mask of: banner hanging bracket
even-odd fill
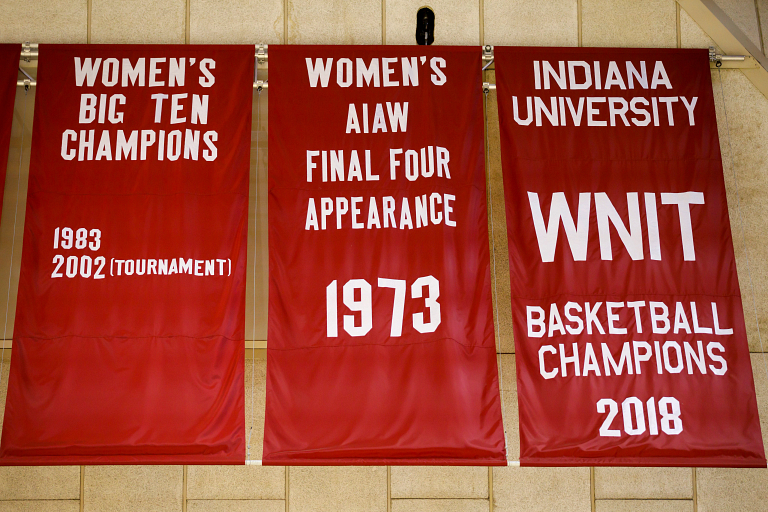
[[[23,68],[19,67],[19,71],[27,78],[21,81],[17,81],[17,86],[24,85],[25,91],[29,91],[30,86],[36,85],[36,82],[34,78],[26,72]]]
[[[482,47],[482,62],[489,61],[482,67],[482,71],[485,71],[494,61],[494,47],[491,45],[486,45]]]
[[[727,63],[744,63],[749,59],[743,55],[726,55],[718,54],[715,47],[711,46],[709,49],[709,59],[710,63],[714,63],[716,68],[721,68],[724,62]],[[750,66],[739,65],[727,66],[728,67],[748,67]]]
[[[267,51],[269,46],[265,44],[260,44],[256,46],[256,53],[255,53],[257,68],[267,68],[268,64],[268,56]]]
[[[32,59],[36,59],[38,56],[38,44],[34,44],[27,41],[28,42],[23,43],[20,56],[20,59],[26,62],[31,62]]]

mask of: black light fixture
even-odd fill
[[[416,40],[418,45],[431,45],[434,41],[435,14],[431,8],[427,7],[423,7],[418,10],[417,15]]]

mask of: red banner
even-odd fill
[[[251,109],[254,53],[253,46],[147,46],[41,45],[24,241],[12,361],[0,456],[2,464],[243,463],[245,458],[243,384],[245,282]]]
[[[0,44],[0,213],[2,209],[4,188],[8,158],[14,106],[21,46],[17,44]]]
[[[740,466],[766,466],[730,228],[707,50],[495,48],[510,261],[520,417],[521,463],[527,465]]]
[[[506,464],[492,320],[483,147],[482,95],[478,82],[482,56],[477,48],[293,46],[270,46],[270,108],[269,237],[270,271],[267,381],[264,464],[428,464],[495,465]]]

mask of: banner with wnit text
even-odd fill
[[[482,56],[476,48],[412,47],[270,46],[269,197],[269,242],[270,276],[266,411],[264,446],[264,464],[426,464],[497,465],[506,463],[492,318],[483,145],[482,95],[478,82]]]
[[[250,130],[254,52],[253,46],[41,46],[24,239],[11,369],[0,453],[0,464],[243,463],[245,458],[243,395],[244,317]]]
[[[766,465],[731,235],[707,50],[688,50],[495,48],[510,265],[520,418],[521,464],[530,465],[738,466],[762,468]]]

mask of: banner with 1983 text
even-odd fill
[[[254,51],[252,46],[147,46],[41,45],[24,241],[9,386],[0,452],[1,464],[243,463],[245,458],[243,395],[244,320],[250,129]]]
[[[510,265],[520,419],[522,465],[560,465],[713,466],[766,467],[730,227],[707,50],[544,48],[495,48]]]

